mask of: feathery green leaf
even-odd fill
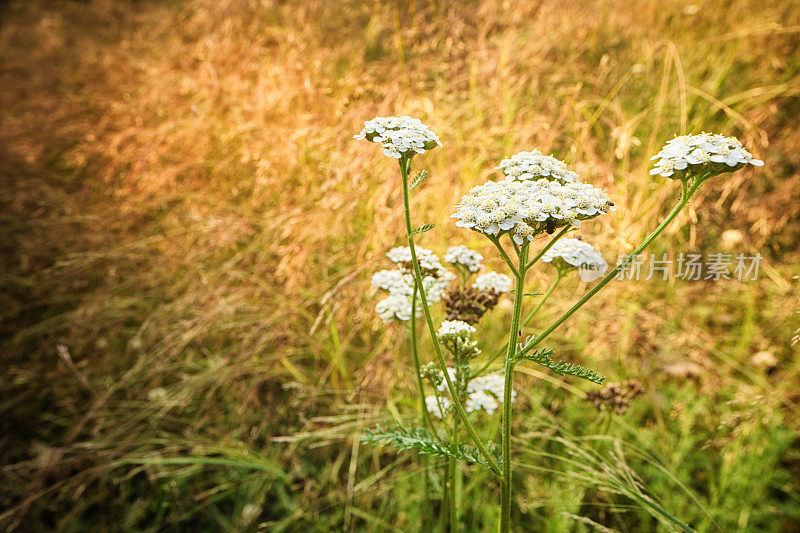
[[[463,444],[458,445],[441,440],[424,428],[404,428],[400,426],[385,429],[379,426],[374,429],[365,431],[361,438],[362,442],[379,446],[391,445],[401,450],[415,449],[420,453],[440,457],[452,457],[468,463],[477,463],[489,467],[488,463],[484,460],[477,448]],[[490,442],[488,447],[491,454],[498,456],[497,446]]]
[[[416,187],[426,178],[428,174],[428,170],[423,170],[419,172],[418,172],[411,184],[409,190],[413,190]]]

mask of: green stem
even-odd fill
[[[416,320],[417,300],[418,293],[415,285],[412,298],[412,309],[410,323],[410,341],[412,352],[414,367],[420,399],[420,403],[423,419],[428,429],[433,431],[433,426],[432,421],[426,407],[424,388],[421,373],[421,368],[418,350]]]
[[[686,205],[703,180],[697,178],[689,188],[684,180],[682,183],[682,194],[679,201],[656,229],[620,264],[608,274],[591,290],[567,311],[557,319],[534,340],[531,346],[531,350],[539,344],[598,292],[622,271],[640,254],[651,244],[654,239],[660,235],[663,231]]]
[[[548,288],[537,305],[527,316],[521,323],[520,327],[523,328],[527,326],[548,299],[564,275],[559,269],[557,277],[553,283]],[[506,352],[508,345],[507,341],[491,358],[491,359],[478,370],[474,375],[481,375],[495,360]]]
[[[412,309],[410,323],[410,342],[420,401],[420,406],[424,423],[429,430],[433,433],[433,425],[426,406],[423,381],[422,381],[420,361],[418,350],[416,320],[417,298],[417,291],[415,285],[412,297]],[[423,461],[423,466],[425,474],[422,481],[424,485],[424,492],[426,508],[430,509],[431,496],[430,493],[430,474],[429,470],[430,462],[430,457],[425,457]]]
[[[501,495],[501,514],[500,529],[501,533],[506,533],[510,530],[512,487],[511,434],[511,423],[514,359],[516,354],[517,338],[519,332],[521,312],[527,264],[528,245],[526,242],[521,248],[518,255],[519,261],[519,270],[516,277],[515,298],[505,364],[503,409],[502,422],[502,467],[503,477]]]
[[[510,258],[501,244],[497,236],[486,236],[493,242],[500,252],[501,256],[508,266],[516,278],[520,274],[513,262]]]
[[[457,463],[455,458],[449,457],[449,500],[450,532],[454,533],[458,531],[459,518],[458,513],[458,500],[456,496],[456,481]],[[457,447],[459,443],[458,431],[459,419],[454,416],[453,425],[452,444]]]
[[[500,468],[476,433],[467,416],[447,371],[447,367],[436,334],[436,329],[430,311],[422,281],[423,279],[417,258],[415,249],[410,216],[408,185],[408,173],[410,169],[410,159],[404,158],[399,160],[401,172],[403,189],[404,211],[408,245],[410,252],[412,265],[423,311],[432,340],[435,354],[452,399],[454,407],[462,421],[469,435],[489,467],[496,475],[501,476]]]

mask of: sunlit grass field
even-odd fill
[[[431,174],[413,197],[419,221],[437,224],[418,241],[439,253],[454,243],[480,249],[498,271],[503,263],[476,234],[455,227],[447,216],[464,191],[495,176],[500,159],[534,147],[565,160],[584,180],[608,190],[618,211],[581,229],[612,265],[658,222],[680,194],[676,182],[648,175],[649,159],[674,134],[713,131],[736,136],[767,165],[715,178],[652,249],[652,253],[762,254],[758,281],[650,279],[615,282],[548,340],[557,357],[593,367],[613,381],[637,379],[645,390],[623,415],[598,411],[583,395],[598,387],[526,365],[517,372],[515,521],[527,531],[668,531],[653,509],[654,504],[700,531],[800,532],[800,344],[791,344],[800,326],[800,10],[794,1],[369,1],[97,1],[10,1],[0,7],[0,304],[0,527],[9,531],[426,531],[434,528],[437,494],[428,510],[417,456],[360,444],[359,435],[379,423],[414,423],[417,403],[402,326],[383,324],[373,310],[378,298],[368,279],[404,235],[397,167],[375,147],[351,140],[368,118],[392,114],[417,116],[439,134],[444,146],[414,160]],[[499,485],[477,467],[466,469],[462,524],[465,531],[495,531]],[[562,283],[539,322],[554,318],[588,289],[572,278]],[[511,304],[504,300],[488,319],[488,344],[500,347]],[[531,291],[545,289],[556,272],[543,267],[529,277]],[[486,439],[496,439],[497,418],[483,425]]]

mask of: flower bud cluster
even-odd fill
[[[438,136],[418,119],[407,116],[396,117],[390,116],[388,117],[377,117],[364,123],[364,127],[359,134],[354,135],[354,139],[366,139],[372,142],[380,143],[384,148],[383,152],[386,156],[399,159],[403,157],[409,158],[422,153],[437,146],[441,146]]]
[[[464,363],[480,354],[480,350],[477,346],[477,342],[473,340],[473,335],[477,330],[465,321],[457,320],[445,320],[441,325],[437,333],[437,337],[447,350],[453,354],[456,361],[460,363]]]
[[[541,261],[546,262],[552,262],[555,267],[562,269],[569,269],[578,268],[580,279],[586,283],[601,278],[608,268],[608,264],[600,253],[590,244],[579,239],[566,238],[558,241],[546,252],[542,256]]]
[[[752,154],[746,150],[738,139],[710,133],[703,133],[696,135],[686,135],[677,137],[667,142],[660,152],[650,159],[655,161],[651,174],[683,180],[691,176],[708,175],[714,175],[735,170],[748,163],[757,166],[763,166],[763,161],[753,158]]]

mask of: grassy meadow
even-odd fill
[[[479,249],[500,272],[504,265],[486,240],[455,226],[448,217],[463,192],[493,177],[502,158],[534,147],[565,160],[585,180],[610,192],[618,212],[584,224],[580,232],[613,264],[659,222],[680,195],[677,182],[648,175],[649,159],[674,134],[711,131],[737,136],[765,165],[714,178],[651,249],[652,253],[762,254],[757,281],[660,279],[615,281],[547,341],[558,357],[597,369],[613,382],[636,378],[645,389],[624,414],[598,411],[584,396],[597,386],[524,364],[517,374],[515,522],[525,531],[671,531],[654,505],[701,531],[800,532],[800,342],[800,208],[800,9],[792,0],[475,1],[66,0],[58,2],[13,0],[0,5],[0,514],[3,531],[428,531],[434,527],[439,496],[423,492],[423,463],[412,453],[363,445],[358,439],[370,426],[417,419],[415,388],[402,326],[382,323],[373,309],[380,296],[368,285],[371,273],[388,265],[383,253],[404,239],[402,201],[396,163],[353,135],[374,115],[415,115],[439,134],[444,146],[414,160],[431,175],[413,196],[417,223],[436,223],[417,243],[440,253],[455,243]],[[463,531],[495,531],[500,485],[477,466],[464,469]],[[573,276],[562,283],[536,325],[556,317],[588,289]],[[487,346],[501,346],[512,303],[507,296],[484,322]],[[545,289],[556,272],[544,266],[528,277],[531,291]],[[486,439],[497,440],[498,415],[482,424]],[[424,333],[422,358],[432,359]]]

